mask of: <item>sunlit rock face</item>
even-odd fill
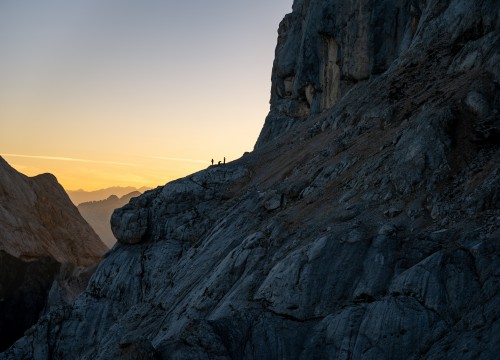
[[[500,26],[498,1],[295,1],[292,13],[281,23],[273,73],[272,106],[255,151],[230,164],[215,166],[148,192],[113,213],[112,225],[118,244],[106,255],[85,291],[72,305],[49,313],[0,359],[53,358],[107,359],[112,358],[218,359],[492,359],[500,352],[500,220],[499,197]]]
[[[52,174],[44,174],[33,177],[28,177],[16,171],[2,158],[0,158],[0,250],[22,260],[30,261],[43,257],[50,257],[61,263],[70,263],[77,266],[88,266],[98,262],[107,249],[97,235],[81,216],[77,209],[72,203],[62,187]]]
[[[257,147],[285,133],[297,123],[312,115],[324,112],[331,108],[346,94],[360,82],[364,82],[385,73],[388,69],[410,53],[425,49],[435,41],[439,41],[442,46],[461,47],[463,43],[495,30],[497,23],[497,4],[493,1],[482,1],[472,4],[468,1],[455,1],[448,5],[438,1],[420,1],[416,0],[398,1],[387,0],[373,1],[366,0],[346,1],[316,0],[294,1],[293,12],[285,17],[278,28],[278,40],[272,74],[271,109],[256,145]],[[476,56],[483,56],[481,51],[466,51],[458,61],[461,67],[477,66]],[[483,45],[487,48],[494,44],[488,43]]]

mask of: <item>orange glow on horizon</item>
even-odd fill
[[[136,163],[126,163],[96,160],[66,158],[34,155],[6,154],[0,154],[10,165],[18,171],[30,177],[49,172],[56,176],[59,182],[67,190],[83,189],[89,191],[101,189],[114,186],[155,187],[163,185],[168,182],[200,170],[210,165],[210,158],[204,162],[196,159],[184,159],[153,157],[145,158],[136,158]]]
[[[278,26],[284,15],[291,10],[292,0],[274,0],[196,2],[196,12],[190,2],[158,1],[153,2],[80,0],[51,2],[5,0],[0,13],[0,154],[15,168],[29,176],[47,172],[54,174],[66,189],[93,190],[115,186],[154,187],[205,168],[214,160],[233,160],[252,150],[269,110],[271,75]]]

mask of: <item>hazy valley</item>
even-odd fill
[[[124,196],[133,192],[137,192],[142,193],[151,189],[147,187],[136,188],[131,186],[127,187],[123,187],[117,186],[108,188],[91,191],[81,190],[83,189],[75,190],[66,190],[67,193],[72,202],[77,206],[83,203],[90,202],[106,200],[111,196],[116,196],[120,198]]]

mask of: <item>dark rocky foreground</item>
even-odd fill
[[[142,359],[494,359],[500,352],[500,218],[499,195],[500,26],[498,1],[367,1],[295,1],[293,11],[281,22],[273,72],[271,110],[254,151],[229,164],[208,169],[149,191],[115,212],[110,222],[119,242],[102,261],[84,293],[72,304],[48,313],[9,350],[0,355],[0,359],[109,359],[113,358]]]
[[[61,263],[68,263],[78,266],[89,266],[97,264],[107,249],[97,235],[81,216],[77,209],[71,202],[65,191],[52,174],[43,174],[32,177],[28,177],[18,172],[0,156],[0,250],[5,252],[23,261],[31,261],[46,257],[50,257]]]

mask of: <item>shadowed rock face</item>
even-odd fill
[[[59,271],[60,264],[51,258],[47,257],[35,261],[25,262],[14,257],[0,250],[0,350],[5,350],[23,335],[24,331],[36,323],[40,314],[46,305],[48,293],[54,279]]]
[[[210,168],[143,194],[112,214],[112,229],[119,242],[101,263],[85,292],[72,305],[49,313],[0,359],[14,359],[22,357],[100,359],[132,356],[183,359],[235,358],[262,359],[490,359],[500,352],[500,261],[499,152],[500,24],[497,1],[315,1],[294,1],[293,12],[281,23],[273,73],[272,108],[254,152],[234,162]]]

